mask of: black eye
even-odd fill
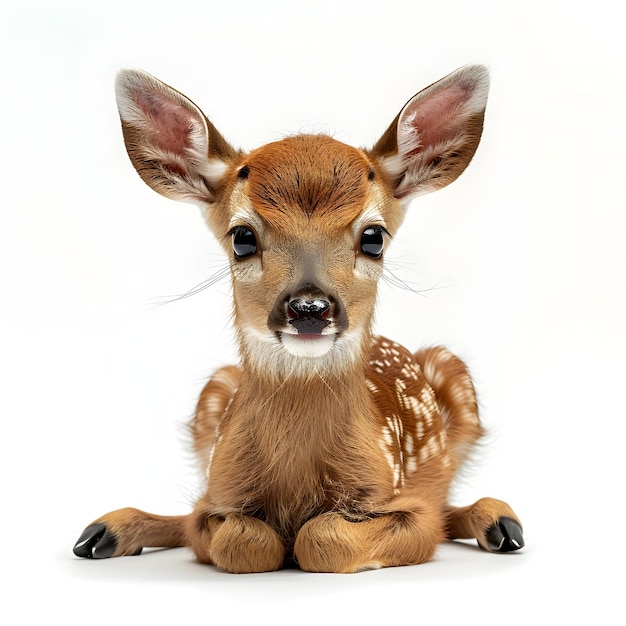
[[[257,250],[257,242],[254,232],[246,226],[238,226],[231,230],[232,236],[232,243],[234,254],[236,259],[241,260],[256,254]]]
[[[386,230],[381,226],[374,225],[367,228],[363,231],[361,238],[360,247],[363,254],[372,258],[381,258],[384,246],[384,241],[383,234]]]

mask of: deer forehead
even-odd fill
[[[244,159],[239,171],[245,171],[242,189],[249,201],[249,207],[271,231],[287,234],[297,229],[329,234],[348,229],[369,206],[369,213],[377,213],[372,207],[380,205],[378,185],[375,181],[374,167],[364,152],[323,135],[299,135],[268,144],[252,152]],[[240,202],[233,216],[242,208]]]

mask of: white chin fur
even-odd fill
[[[292,335],[285,333],[281,333],[281,342],[286,351],[292,355],[297,357],[316,358],[323,356],[333,347],[337,335],[326,335],[307,338],[300,337],[297,335]]]

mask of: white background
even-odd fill
[[[0,565],[4,579],[0,611],[11,624],[64,623],[264,623],[329,624],[397,619],[434,623],[623,623],[623,459],[626,237],[624,212],[626,57],[617,3],[464,1],[294,2],[115,0],[105,2],[4,0],[0,11],[1,93],[0,352],[1,478]],[[455,499],[464,504],[486,494],[508,500],[524,520],[527,549],[511,556],[489,555],[466,545],[444,545],[432,564],[351,575],[314,575],[293,571],[247,576],[228,575],[196,563],[185,549],[99,562],[74,559],[70,549],[85,525],[105,511],[129,505],[160,513],[186,513],[200,485],[183,428],[212,369],[234,360],[227,279],[191,298],[160,307],[162,298],[181,294],[224,268],[225,262],[195,208],[162,199],[139,180],[125,154],[113,97],[113,76],[120,67],[142,67],[192,97],[233,144],[249,149],[296,131],[327,131],[348,144],[372,145],[412,94],[468,61],[484,63],[491,68],[492,86],[483,141],[469,170],[451,187],[415,201],[388,255],[394,274],[423,293],[382,285],[377,329],[412,348],[443,341],[467,360],[475,376],[489,436],[470,471],[456,488]]]

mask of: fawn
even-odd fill
[[[161,516],[130,508],[110,512],[87,526],[73,549],[77,557],[98,558],[139,554],[143,547],[190,546],[199,561],[236,573],[271,571],[289,564],[313,572],[353,572],[374,568],[415,564],[431,560],[440,541],[474,537],[486,551],[511,552],[524,546],[520,520],[506,503],[486,497],[462,509],[448,504],[449,483],[482,433],[473,384],[464,362],[440,346],[412,353],[395,342],[373,335],[372,320],[385,249],[401,224],[406,207],[415,196],[444,187],[456,179],[471,161],[480,140],[489,86],[488,71],[481,66],[465,66],[418,93],[405,106],[372,149],[356,149],[325,135],[302,134],[287,137],[247,153],[233,148],[193,102],[171,87],[140,71],[126,70],[117,74],[116,95],[127,152],[140,177],[161,195],[199,205],[230,260],[235,323],[241,363],[218,370],[202,391],[191,426],[195,449],[207,470],[207,487],[189,515]]]

